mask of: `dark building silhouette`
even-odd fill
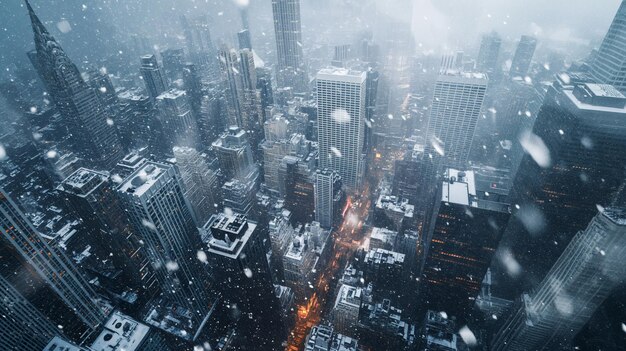
[[[97,165],[104,168],[111,168],[122,156],[122,148],[116,135],[112,123],[107,123],[107,118],[104,107],[95,92],[88,83],[84,80],[75,64],[71,61],[59,44],[43,25],[28,2],[26,2],[34,34],[34,39],[36,50],[36,56],[31,54],[31,59],[37,62],[35,67],[53,103],[62,116],[67,127],[71,134],[71,142],[75,151],[85,155],[88,160]]]
[[[537,39],[531,36],[523,35],[519,42],[513,58],[510,70],[510,76],[518,76],[525,77],[529,70],[534,54],[537,44]]]
[[[497,197],[491,198],[487,190],[478,188],[473,171],[460,171],[453,169],[447,169],[443,177],[443,182],[439,189],[440,199],[434,206],[432,213],[431,227],[427,229],[424,242],[424,261],[422,269],[422,281],[423,303],[430,309],[444,312],[463,320],[467,317],[479,293],[482,280],[488,269],[510,215],[509,205]]]
[[[502,244],[510,249],[513,256],[524,269],[524,276],[510,281],[504,294],[518,294],[539,282],[577,232],[585,227],[595,214],[597,205],[606,206],[622,184],[626,165],[626,136],[623,124],[626,113],[626,98],[610,85],[584,83],[568,77],[567,82],[560,77],[548,91],[531,133],[526,133],[521,139],[521,143],[530,153],[523,157],[511,189],[511,204],[515,204],[514,215],[506,229]],[[504,279],[508,276],[501,265],[493,268]]]

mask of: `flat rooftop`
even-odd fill
[[[437,80],[440,81],[467,82],[473,82],[481,84],[487,84],[488,77],[485,73],[477,72],[468,72],[451,69],[448,69],[440,74]]]
[[[601,97],[605,97],[618,98],[625,99],[624,95],[616,89],[616,88],[609,84],[603,84],[587,83],[586,86],[591,91],[594,96]]]
[[[183,90],[173,88],[163,93],[156,98],[157,100],[168,99],[176,99],[182,96],[186,95],[186,92]]]
[[[91,346],[92,351],[133,351],[137,350],[149,332],[149,328],[147,325],[140,323],[128,316],[116,311],[111,316],[105,325],[105,328]]]
[[[80,168],[66,178],[58,187],[59,190],[65,191],[76,195],[83,196],[87,195],[105,181],[107,177],[107,175],[96,171],[84,168]]]
[[[169,168],[169,166],[150,161],[148,161],[133,173],[118,187],[118,191],[131,194],[138,197],[141,196],[156,183],[161,176],[166,173]]]
[[[202,229],[212,234],[206,240],[209,253],[226,257],[232,259],[238,258],[247,243],[256,229],[256,223],[248,221],[244,215],[220,213],[212,216]]]
[[[450,203],[475,207],[477,206],[477,202],[471,198],[476,196],[475,180],[473,171],[461,171],[454,169],[447,169],[444,178],[442,186],[442,201]]]
[[[404,254],[379,248],[368,251],[364,261],[368,263],[383,264],[393,265],[396,264],[403,264],[405,259],[405,255]]]
[[[350,83],[363,83],[366,79],[366,72],[347,69],[348,68],[334,67],[327,67],[319,70],[316,77],[319,80],[325,80],[338,81]]]

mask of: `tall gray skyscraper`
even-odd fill
[[[626,20],[626,2],[622,2],[597,53],[592,62],[590,63],[592,76],[602,83],[611,84],[621,91],[626,90],[626,25],[624,24]]]
[[[140,71],[147,91],[153,102],[154,102],[159,95],[166,91],[167,87],[165,80],[164,74],[159,66],[156,57],[152,54],[141,56],[141,66]]]
[[[495,73],[497,70],[498,59],[500,50],[501,43],[501,39],[499,35],[495,32],[491,32],[491,33],[483,35],[477,59],[477,69],[482,72],[489,73]]]
[[[290,86],[299,91],[307,91],[307,74],[303,58],[301,25],[300,18],[300,0],[272,0],[272,6],[277,52],[277,79],[280,87]]]
[[[163,140],[163,143],[169,142],[173,146],[194,146],[197,144],[198,136],[197,134],[198,130],[197,122],[192,110],[189,98],[185,90],[171,89],[159,95],[156,99],[161,115],[161,122],[167,141]]]
[[[523,295],[517,310],[514,310],[495,337],[492,347],[493,351],[555,350],[569,344],[575,336],[593,315],[595,311],[609,295],[626,277],[626,267],[623,263],[623,258],[626,253],[626,208],[608,208],[597,214],[585,230],[579,232],[572,240],[542,282],[533,293]]]
[[[502,274],[502,267],[493,267],[493,272],[501,275],[501,281],[507,281],[506,293],[527,291],[543,278],[575,234],[586,226],[595,214],[596,205],[608,206],[611,197],[623,183],[626,164],[626,153],[617,150],[626,150],[626,132],[623,127],[623,122],[626,117],[626,97],[610,85],[583,83],[573,75],[564,81],[561,77],[554,83],[547,93],[531,132],[523,133],[519,142],[526,152],[521,161],[511,189],[511,203],[516,204],[513,210],[515,219],[509,222],[502,241],[524,269],[524,275],[508,281],[508,274]]]
[[[464,168],[468,159],[477,123],[484,99],[488,81],[486,75],[479,73],[461,73],[450,71],[439,76],[436,82],[426,135],[427,139],[426,154],[445,156],[447,166]]]
[[[285,337],[279,312],[278,300],[275,296],[267,257],[269,242],[269,235],[256,223],[247,220],[245,216],[235,213],[220,213],[215,215],[204,225],[203,229],[206,234],[203,238],[207,245],[207,254],[209,262],[214,269],[217,278],[221,283],[219,287],[223,297],[223,304],[232,310],[234,315],[242,315],[237,323],[247,331],[243,341],[252,349],[259,350],[277,350]]]
[[[319,71],[317,77],[318,127],[319,157],[319,165],[321,169],[325,168],[337,171],[340,175],[344,184],[353,189],[359,185],[362,179],[364,161],[362,152],[364,143],[366,78],[366,73],[340,68],[327,68]]]
[[[104,107],[93,89],[84,79],[76,66],[65,53],[59,44],[43,25],[28,2],[26,2],[31,21],[34,37],[36,52],[33,56],[33,61],[36,65],[36,69],[50,96],[55,106],[62,116],[71,136],[70,140],[76,152],[84,153],[86,158],[104,168],[111,168],[122,156],[122,147],[115,133],[115,129],[108,123]]]
[[[71,260],[58,248],[50,244],[43,239],[15,202],[10,198],[6,191],[0,188],[0,234],[2,238],[0,249],[5,245],[12,249],[23,261],[27,263],[41,280],[54,291],[63,303],[69,307],[88,329],[95,330],[102,322],[105,316],[95,301],[96,296],[86,279],[81,275]],[[3,275],[8,272],[0,271]]]
[[[510,70],[510,76],[520,76],[524,77],[528,73],[537,44],[537,39],[531,36],[523,35],[522,36],[515,52],[512,62]]]
[[[3,316],[0,319],[0,330],[2,330],[2,338],[0,338],[0,348],[3,350],[42,350],[53,337],[60,334],[60,330],[38,310],[17,290],[4,278],[0,274],[0,314]]]
[[[321,227],[328,229],[328,228],[332,227],[335,216],[341,205],[342,192],[341,187],[341,178],[337,172],[336,172],[325,169],[323,170],[318,170],[315,176],[315,220],[320,223]]]
[[[211,215],[217,212],[219,206],[215,206],[220,202],[219,193],[218,180],[215,172],[210,169],[206,160],[201,153],[192,148],[186,147],[174,147],[173,150],[177,165],[180,171],[182,180],[185,187],[185,195],[189,201],[197,219],[197,223],[204,223],[209,219]]]
[[[144,242],[147,253],[155,269],[156,275],[163,291],[171,300],[189,311],[196,327],[209,312],[211,303],[207,295],[207,287],[210,283],[209,276],[196,257],[200,246],[200,239],[193,214],[184,196],[181,178],[174,166],[149,161],[145,163],[125,180],[118,188],[118,194],[123,201],[132,223]]]
[[[226,179],[236,178],[242,181],[251,181],[256,182],[259,174],[258,166],[254,162],[251,148],[247,138],[247,132],[236,127],[230,127],[228,131],[221,136],[218,140],[213,143],[213,149],[218,158],[221,170]]]
[[[235,125],[243,129],[244,100],[245,98],[244,91],[243,80],[240,73],[239,58],[237,51],[234,50],[223,44],[218,54],[221,70],[223,80],[227,87],[226,96],[228,104],[228,125],[230,126]]]

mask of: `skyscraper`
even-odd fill
[[[511,189],[511,204],[515,204],[514,219],[509,222],[502,241],[524,269],[524,275],[509,282],[507,292],[522,293],[521,288],[530,289],[533,282],[540,281],[575,234],[584,228],[595,214],[596,205],[607,206],[611,197],[622,185],[626,163],[626,153],[617,150],[626,150],[626,134],[622,124],[626,116],[626,97],[611,86],[579,82],[569,78],[559,78],[547,93],[532,130],[521,136],[520,143],[527,153],[522,160]],[[493,273],[502,273],[502,266],[493,268]]]
[[[446,169],[439,190],[440,197],[434,207],[432,224],[425,235],[424,250],[423,277],[422,281],[425,303],[429,309],[445,312],[462,319],[466,318],[474,303],[473,299],[478,295],[483,277],[486,273],[510,215],[509,205],[496,197],[492,198],[488,190],[477,188],[474,171],[460,171],[453,169]]]
[[[71,132],[70,140],[75,151],[85,155],[87,159],[103,168],[111,168],[122,156],[122,147],[115,133],[115,129],[105,114],[105,108],[92,88],[83,78],[76,65],[72,62],[58,43],[43,25],[28,2],[26,2],[31,21],[36,49],[36,54],[37,70],[55,106],[62,116],[67,127]]]
[[[236,178],[243,181],[252,181],[256,183],[258,179],[259,171],[258,166],[254,163],[251,149],[247,139],[247,133],[237,127],[230,127],[228,131],[222,135],[213,144],[213,149],[219,161],[221,171],[226,179]]]
[[[173,82],[182,77],[184,61],[184,53],[183,49],[167,49],[163,51],[162,50],[161,55],[163,63],[163,70],[169,81]]]
[[[2,238],[0,249],[12,251],[15,258],[28,267],[32,269],[37,278],[42,280],[58,297],[63,303],[69,307],[86,328],[93,331],[101,324],[105,316],[95,300],[96,296],[86,279],[81,275],[71,260],[57,247],[45,241],[40,235],[18,206],[3,189],[0,189],[0,222]],[[6,279],[19,275],[17,271],[11,272],[11,265],[6,265],[0,272]],[[25,278],[21,278],[21,283],[29,281]],[[32,274],[27,271],[19,274]],[[23,266],[18,268],[23,270]]]
[[[191,108],[189,97],[185,90],[171,89],[159,95],[156,99],[157,105],[161,114],[161,123],[167,140],[162,140],[163,143],[169,143],[170,146],[185,146],[192,147],[196,145],[198,141],[198,137],[197,132],[198,128],[196,119]]]
[[[277,54],[277,75],[278,85],[281,87],[291,86],[297,91],[301,92],[308,91],[307,86],[308,82],[306,69],[303,58],[301,25],[300,20],[300,0],[272,0],[272,5]]]
[[[626,3],[622,2],[596,55],[592,62],[590,62],[591,74],[598,82],[612,85],[620,91],[626,90],[626,26],[623,24],[626,19]]]
[[[501,43],[501,39],[499,35],[495,31],[490,33],[489,33],[482,36],[481,43],[477,59],[477,69],[484,73],[488,73],[492,74],[498,72],[498,66],[497,68],[499,54]]]
[[[0,348],[4,350],[42,350],[53,337],[58,335],[62,332],[37,309],[17,290],[0,274],[0,312],[3,316],[0,319],[0,328],[3,332],[0,341]]]
[[[200,238],[195,222],[194,216],[183,193],[184,188],[179,174],[174,166],[148,161],[131,175],[118,187],[117,191],[136,231],[141,237],[163,292],[170,300],[189,311],[195,330],[209,312],[212,301],[209,300],[207,289],[211,281],[204,267],[196,257],[200,246]]]
[[[131,227],[127,215],[122,209],[111,182],[107,174],[84,168],[80,168],[62,182],[57,188],[66,197],[67,201],[88,227],[95,231],[96,241],[101,247],[93,248],[94,252],[100,251],[103,257],[110,257],[118,268],[123,271],[123,275],[133,287],[138,288],[149,294],[155,290],[153,285],[156,284],[154,273],[139,238]]]
[[[361,183],[363,173],[364,161],[362,152],[364,143],[365,113],[366,73],[352,71],[341,68],[327,68],[319,71],[317,77],[318,125],[319,159],[319,165],[321,169],[330,169],[338,172],[346,186],[353,189]]]
[[[426,155],[432,155],[437,159],[445,158],[445,165],[453,167],[464,168],[467,163],[478,119],[480,115],[488,82],[486,75],[479,73],[461,73],[449,71],[437,77],[426,135]],[[440,161],[435,163],[440,165]]]
[[[336,172],[325,169],[323,170],[318,170],[315,176],[315,219],[319,222],[322,227],[327,229],[331,228],[337,216],[337,212],[341,210],[341,201],[343,197],[341,186],[341,178],[337,172]]]
[[[315,203],[315,195],[314,186],[315,182],[313,170],[304,161],[297,157],[291,156],[287,156],[282,159],[279,171],[279,177],[281,184],[279,184],[280,192],[285,197],[285,208],[292,212],[291,220],[294,225],[298,223],[303,224],[309,223],[314,219]]]
[[[155,55],[149,54],[141,57],[141,66],[140,71],[149,96],[154,103],[158,96],[167,90],[167,86],[163,72],[159,66]]]
[[[207,254],[218,280],[222,282],[219,286],[223,299],[223,304],[232,311],[231,314],[237,322],[240,332],[248,346],[256,350],[276,350],[285,338],[281,321],[278,302],[275,296],[268,261],[266,256],[269,243],[264,241],[270,238],[254,222],[248,221],[246,217],[236,213],[220,213],[215,215],[205,224],[204,228],[208,235],[204,240],[208,246]]]
[[[524,294],[518,304],[495,337],[492,346],[493,351],[516,350],[554,350],[569,344],[576,335],[593,315],[595,311],[611,293],[626,277],[626,271],[622,260],[626,252],[626,208],[607,208],[595,216],[584,231],[579,231],[566,248],[544,279],[531,294]]]
[[[198,223],[206,222],[212,214],[216,213],[219,207],[219,193],[218,180],[215,172],[210,169],[206,160],[201,153],[192,148],[186,147],[174,147],[173,150],[177,165],[181,174],[182,181],[185,187],[185,196],[188,200],[194,212]]]
[[[537,39],[531,36],[523,35],[522,36],[515,52],[512,62],[510,70],[510,76],[514,77],[517,76],[525,77],[530,67],[531,63],[537,44]]]
[[[252,50],[252,48],[250,34],[249,30],[245,29],[243,29],[237,33],[238,38],[239,50],[246,49]]]

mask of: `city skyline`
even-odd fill
[[[626,343],[626,270],[620,260],[626,250],[626,104],[624,20],[626,1],[610,1],[598,6],[520,3],[497,4],[492,0],[463,5],[429,0],[297,0],[180,2],[133,0],[124,4],[23,1],[7,6],[10,13],[0,44],[0,63],[8,62],[0,77],[0,329],[0,348],[8,350],[134,351],[203,350],[316,351],[621,350]]]

